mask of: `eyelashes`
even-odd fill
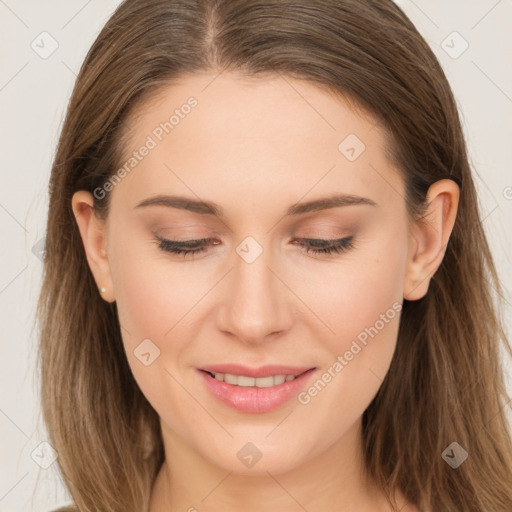
[[[355,247],[354,236],[350,236],[344,238],[332,240],[301,238],[296,240],[298,243],[307,253],[312,252],[316,254],[338,254],[347,252]]]
[[[165,239],[157,236],[156,238],[159,242],[159,248],[164,251],[175,254],[181,254],[185,256],[191,254],[195,254],[206,251],[209,245],[217,245],[214,240],[209,238],[203,239],[185,241],[181,242]]]
[[[307,253],[313,253],[317,255],[329,255],[345,253],[351,250],[355,247],[355,242],[353,236],[332,240],[304,238],[296,239],[292,242],[298,245]],[[175,241],[156,236],[159,249],[165,252],[178,255],[185,257],[188,255],[195,255],[204,252],[212,245],[217,245],[221,242],[211,238],[183,241]]]

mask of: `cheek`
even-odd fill
[[[112,271],[112,275],[118,313],[126,356],[133,375],[140,389],[156,411],[160,414],[168,409],[170,403],[186,417],[195,413],[191,402],[178,384],[182,380],[178,370],[182,360],[182,356],[193,333],[188,330],[187,320],[194,317],[187,314],[204,293],[204,284],[191,282],[190,275],[184,276],[177,264],[173,265],[165,261],[165,255],[159,256],[156,249],[146,243],[141,244],[143,249],[126,239],[117,245],[121,250],[113,252],[113,259],[116,263]]]
[[[195,276],[194,272],[183,273],[181,264],[168,262],[164,253],[159,255],[157,247],[144,242],[144,249],[128,248],[128,244],[121,245],[123,249],[114,259],[116,263],[112,273],[120,322],[132,336],[151,338],[162,341],[171,339],[174,330],[187,323],[187,312],[198,302],[204,293],[205,280]]]
[[[383,245],[380,251],[372,257],[339,265],[338,272],[330,273],[329,279],[325,279],[321,294],[315,294],[315,300],[311,307],[334,332],[321,336],[323,346],[328,354],[317,380],[301,394],[299,402],[305,406],[306,416],[315,418],[314,423],[326,444],[334,440],[360,418],[378,392],[387,373],[395,350],[403,298],[402,293],[403,266],[405,262],[404,248],[399,249]]]
[[[332,336],[331,347],[339,351],[348,349],[352,340],[362,333],[360,338],[364,338],[365,329],[373,326],[377,323],[378,330],[387,331],[387,326],[394,323],[396,312],[403,299],[404,272],[407,255],[407,239],[403,232],[397,229],[386,234],[382,234],[379,239],[365,242],[367,246],[345,256],[341,256],[339,261],[318,265],[319,272],[311,273],[312,279],[301,279],[298,294],[302,297],[308,297],[307,304],[330,329]],[[386,322],[383,330],[382,321]]]
[[[363,413],[380,388],[390,365],[395,350],[403,298],[403,278],[407,257],[407,240],[405,232],[396,227],[393,231],[382,235],[380,239],[374,241],[372,250],[361,251],[330,266],[329,271],[316,279],[315,283],[303,284],[302,297],[308,296],[307,289],[311,290],[309,306],[332,331],[321,336],[322,343],[329,356],[324,365],[318,382],[302,396],[304,405],[310,400],[316,414],[325,410],[325,421],[333,425],[332,436],[342,424],[346,427]]]

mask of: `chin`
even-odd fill
[[[309,457],[305,450],[305,443],[297,443],[302,447],[299,453],[293,443],[284,444],[276,439],[274,443],[268,439],[263,438],[259,441],[254,437],[247,436],[243,442],[238,436],[230,441],[229,445],[224,444],[220,453],[213,454],[209,452],[203,454],[213,464],[225,471],[241,475],[266,476],[270,473],[275,475],[289,472],[297,468],[307,461]]]

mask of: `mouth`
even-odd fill
[[[315,372],[316,367],[299,367],[268,366],[256,369],[234,365],[221,365],[199,368],[198,372],[210,393],[219,401],[241,412],[250,413],[262,413],[271,411],[287,403],[302,390]]]

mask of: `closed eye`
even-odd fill
[[[316,239],[302,238],[297,240],[300,246],[305,249],[306,253],[311,252],[318,254],[325,254],[344,253],[355,247],[354,238],[353,236],[332,240]]]
[[[355,243],[353,235],[345,238],[331,240],[304,238],[294,239],[292,242],[298,245],[307,253],[312,253],[322,255],[338,254],[347,252],[355,247]],[[198,254],[207,250],[210,245],[219,245],[219,241],[211,238],[183,241],[175,241],[156,236],[158,242],[158,246],[162,251],[183,256]]]

